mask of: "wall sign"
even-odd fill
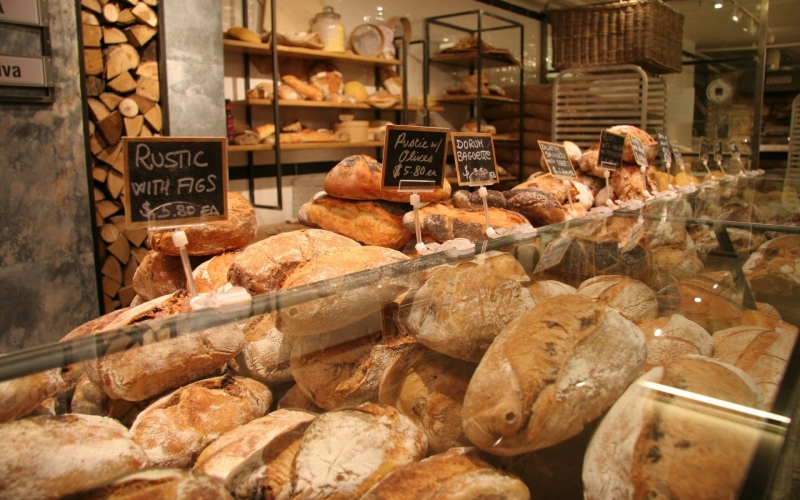
[[[560,144],[538,140],[538,142],[546,163],[551,172],[554,177],[564,179],[574,179],[578,177],[569,158],[565,147]]]
[[[624,146],[626,136],[614,133],[604,129],[601,134],[599,155],[598,160],[598,166],[605,168],[616,169],[621,166]]]
[[[27,87],[49,87],[53,85],[53,74],[51,58],[47,57],[22,57],[16,56],[0,55],[0,85]]]
[[[447,148],[447,138],[450,130],[445,128],[387,125],[384,145],[383,166],[383,173],[381,183],[381,189],[396,190],[400,189],[409,190],[416,188],[423,190],[443,188],[444,170]]]
[[[227,138],[195,138],[175,137],[127,138],[123,140],[126,221],[128,228],[147,228],[194,224],[227,219]]]
[[[492,134],[486,133],[452,132],[451,136],[456,166],[458,185],[487,185],[496,183],[498,179]]]
[[[47,12],[46,0],[0,0],[0,22],[19,24],[34,25],[40,26],[46,24]]]

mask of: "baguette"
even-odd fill
[[[309,100],[316,101],[322,101],[324,96],[323,91],[314,86],[304,82],[292,75],[285,75],[281,77],[281,81],[295,90],[301,95]]]

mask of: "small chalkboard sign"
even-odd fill
[[[644,147],[641,141],[637,138],[631,135],[629,137],[633,151],[635,160],[637,164],[641,167],[647,167],[649,166]]]
[[[657,138],[660,148],[661,155],[664,162],[670,164],[673,162],[673,157],[670,148],[669,140],[666,132],[659,131],[657,134]]]
[[[711,151],[711,140],[705,136],[701,137],[700,150],[700,157],[704,162],[708,162]]]
[[[623,152],[626,136],[621,134],[614,133],[604,129],[601,134],[599,155],[598,160],[598,166],[602,168],[616,169],[620,167],[622,163]]]
[[[543,154],[546,163],[552,175],[557,178],[566,179],[576,179],[577,175],[571,162],[564,146],[556,143],[549,142],[538,140],[539,146]]]
[[[458,185],[489,185],[498,182],[494,146],[491,133],[452,132],[451,136],[456,166]]]
[[[671,141],[670,143],[672,152],[674,157],[677,164],[682,167],[684,166],[684,162],[682,158],[682,155],[680,151],[679,143],[676,141]]]
[[[123,139],[126,222],[128,229],[188,225],[228,219],[227,207],[227,138],[160,137],[144,138],[127,138]]]
[[[563,236],[553,240],[548,244],[542,257],[534,270],[534,274],[548,269],[560,263],[574,238],[573,236]]]
[[[444,168],[447,150],[447,140],[449,129],[443,128],[391,125],[387,125],[385,138],[383,160],[383,171],[380,188],[388,190],[429,190],[442,188],[444,180]]]
[[[731,153],[734,158],[738,158],[741,154],[738,148],[738,145],[735,140],[728,142],[728,147]]]

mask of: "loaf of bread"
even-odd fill
[[[241,351],[244,345],[244,338],[240,328],[235,325],[225,325],[167,340],[161,338],[163,330],[150,332],[144,335],[144,345],[135,345],[128,349],[129,345],[119,345],[120,351],[114,350],[105,356],[83,363],[90,379],[112,398],[139,402],[203,377],[210,375]],[[144,321],[161,318],[190,311],[189,298],[185,290],[154,300],[128,310],[107,325],[106,330],[113,330]],[[127,344],[132,344],[134,340],[128,340]]]
[[[147,302],[159,297],[173,293],[180,289],[186,288],[186,277],[180,257],[168,255],[151,249],[137,268],[133,280],[133,285],[135,292]]]
[[[131,429],[132,438],[143,447],[152,465],[160,467],[187,467],[193,464],[203,449],[227,432],[266,414],[272,402],[272,395],[269,389],[259,382],[246,378],[226,375],[192,383],[160,398],[139,414]]]
[[[800,271],[795,265],[800,256],[800,235],[783,235],[768,241],[749,257],[743,269],[753,291],[760,300],[765,300],[760,297],[795,297],[800,290]]]
[[[512,321],[536,305],[536,301],[521,283],[528,281],[527,275],[517,260],[508,254],[503,253],[484,259],[465,262],[452,267],[444,267],[437,270],[416,293],[408,319],[408,326],[417,341],[429,348],[455,358],[478,363],[497,335]]]
[[[214,257],[195,268],[193,272],[197,293],[207,293],[218,290],[228,284],[228,271],[233,262],[241,252],[229,252]]]
[[[454,447],[471,445],[463,432],[462,417],[462,406],[467,387],[476,367],[474,363],[455,359],[425,348],[421,347],[408,351],[396,360],[386,371],[380,385],[379,404],[393,406],[402,414],[410,419],[426,433],[430,453],[441,453]]]
[[[654,162],[658,154],[659,146],[656,140],[646,132],[636,127],[629,125],[618,125],[607,129],[611,132],[628,136],[625,140],[623,148],[623,161],[633,164],[636,163],[635,157],[630,139],[631,136],[638,138],[644,148],[648,163]]]
[[[252,318],[243,329],[245,340],[244,348],[235,358],[238,368],[237,373],[269,384],[292,381],[292,377],[289,364],[294,343],[294,338],[284,334],[275,328],[273,314],[264,314]]]
[[[334,197],[355,200],[380,200],[409,203],[410,192],[403,192],[381,189],[382,165],[374,159],[366,155],[353,155],[345,158],[330,171],[326,177],[323,186],[326,193]],[[422,202],[444,201],[450,197],[451,189],[449,182],[445,179],[443,183],[443,188],[430,192],[419,193]]]
[[[607,275],[588,279],[578,287],[576,292],[615,309],[624,317],[633,322],[656,319],[658,315],[658,303],[654,292],[643,283],[626,276],[616,275]]]
[[[760,234],[755,234],[745,229],[729,227],[726,229],[737,254],[740,257],[747,258],[763,244],[765,240],[764,236]],[[709,229],[703,229],[692,234],[695,249],[699,257],[704,259],[711,255],[720,254],[719,243],[716,235],[714,231]]]
[[[773,328],[746,326],[735,327],[715,332],[713,336],[714,358],[737,367],[751,377],[755,383],[767,409],[772,408],[795,343],[797,339],[797,328],[784,322],[784,325]]]
[[[561,295],[573,294],[577,292],[575,288],[567,284],[554,280],[539,280],[526,285],[526,288],[537,303],[549,298]]]
[[[108,417],[113,418],[127,427],[131,426],[142,409],[148,405],[150,400],[134,402],[111,398],[103,391],[101,387],[94,383],[84,374],[75,388],[70,404],[70,412],[75,413]]]
[[[711,334],[717,331],[738,326],[742,311],[733,295],[724,288],[715,283],[701,279],[694,279],[685,281],[680,281],[666,287],[657,293],[657,298],[659,305],[658,316],[666,316],[674,314],[681,314],[689,320],[695,322]]]
[[[87,322],[76,328],[62,338],[59,342],[67,342],[74,339],[92,335],[102,330],[104,327],[118,316],[128,310],[128,308],[121,308]],[[61,370],[61,377],[63,381],[62,388],[63,393],[74,389],[80,379],[81,379],[85,372],[83,362],[63,366]]]
[[[646,358],[645,340],[640,330],[614,310],[581,294],[573,294],[548,298],[509,324],[497,337],[480,363],[468,387],[463,408],[464,429],[469,440],[481,449],[495,455],[508,456],[551,446],[578,434],[586,425],[607,410],[631,382],[638,376]]]
[[[224,434],[202,451],[195,462],[194,469],[224,481],[232,471],[249,457],[258,451],[259,458],[263,449],[271,443],[278,443],[289,433],[298,431],[300,436],[311,422],[316,418],[315,414],[297,410],[277,410],[265,416],[251,421]]]
[[[444,203],[432,203],[419,210],[421,229],[423,233],[431,236],[437,241],[442,242],[457,238],[463,238],[476,242],[487,239],[485,215],[483,209],[459,209]],[[489,213],[490,221],[493,228],[509,228],[522,224],[528,223],[527,219],[518,213],[502,209],[489,207]],[[410,212],[403,217],[403,225],[410,231],[415,231],[414,214]]]
[[[545,173],[540,175],[533,175],[526,181],[512,188],[512,190],[527,189],[531,188],[540,190],[552,195],[562,204],[567,203],[568,199],[567,191],[561,180],[555,178],[549,173]],[[571,186],[570,191],[574,199],[579,193],[575,187]]]
[[[528,188],[526,189],[516,189],[504,192],[508,205],[508,209],[522,214],[534,227],[538,227],[565,221],[565,216],[564,207],[554,196],[538,189]]]
[[[478,457],[477,449],[460,447],[451,449],[418,462],[412,462],[395,470],[362,496],[362,500],[398,500],[412,498],[431,500],[450,500],[455,498],[525,500],[531,499],[528,488],[516,477],[495,469]]]
[[[584,459],[583,473],[584,497],[588,500],[615,498],[698,498],[719,499],[736,498],[747,473],[761,433],[759,426],[741,422],[736,418],[717,414],[717,408],[695,403],[688,399],[652,389],[645,384],[655,383],[753,408],[761,408],[760,396],[749,377],[737,368],[702,356],[691,355],[665,367],[653,368],[630,386],[609,411],[592,438]]]
[[[323,95],[332,94],[342,94],[344,90],[344,84],[342,74],[336,66],[331,61],[316,61],[309,67],[308,78],[309,83],[317,87],[322,91]]]
[[[346,500],[358,498],[392,471],[408,463],[422,459],[428,450],[425,434],[407,418],[392,407],[366,404],[359,407],[322,414],[311,423],[302,439],[293,465],[290,498],[297,500],[321,499],[330,500]]]
[[[362,201],[346,200],[329,196],[319,192],[312,200],[301,207],[298,213],[298,217],[301,223],[307,226],[332,231],[369,246],[381,246],[401,251],[413,235],[402,224],[403,215],[410,210],[410,206],[390,202],[366,200]]]
[[[483,209],[483,204],[482,199],[477,191],[473,192],[463,189],[461,189],[454,192],[451,200],[452,204],[455,208],[466,209]],[[486,198],[488,207],[507,209],[507,202],[503,192],[490,189],[488,189]]]
[[[335,295],[324,297],[281,309],[277,313],[276,326],[281,332],[292,335],[310,335],[329,332],[346,326],[379,311],[382,303],[391,301],[408,289],[410,277],[406,276],[392,277],[388,275],[377,277],[375,283],[342,291]],[[283,283],[283,290],[408,260],[407,256],[397,251],[381,247],[364,247],[358,246],[341,248],[309,260],[302,266],[296,269]]]
[[[691,354],[706,356],[711,356],[714,350],[713,339],[702,327],[679,314],[670,315],[672,316],[642,321],[637,325],[645,336],[647,347],[647,358],[643,371],[648,371],[653,367],[670,365],[679,359]]]
[[[360,247],[358,243],[348,238],[329,231],[312,229],[281,233],[250,245],[235,259],[229,270],[229,280],[232,285],[243,287],[255,295],[280,290],[285,280],[298,266],[338,248],[347,247]]]
[[[666,247],[661,247],[651,251],[653,263],[652,272],[647,284],[654,290],[660,290],[666,286],[677,281],[688,280],[698,275],[704,268],[704,264],[695,254],[694,250],[683,250],[678,247],[670,246]]]
[[[0,424],[0,441],[5,452],[0,455],[0,498],[24,500],[29,499],[56,498],[97,485],[123,474],[148,467],[148,459],[141,446],[134,441],[126,428],[112,419],[87,415],[67,414],[56,416],[38,416]]]
[[[323,91],[313,85],[304,82],[292,75],[282,75],[281,81],[295,90],[301,95],[305,97],[306,99],[314,101],[322,101],[324,96]]]
[[[54,369],[0,382],[0,422],[6,422],[26,415],[32,412],[44,401],[61,391],[63,386],[60,369]]]
[[[644,176],[639,166],[624,164],[619,168],[614,170],[611,176],[611,186],[614,191],[615,199],[622,201],[637,200],[645,200],[644,190],[650,191],[656,182],[654,167],[649,167]]]
[[[236,192],[227,192],[228,210],[228,220],[210,222],[204,225],[197,225],[184,228],[188,241],[187,248],[189,255],[216,255],[243,248],[249,244],[256,234],[257,223],[254,209],[248,200]],[[149,231],[148,242],[151,248],[168,255],[179,256],[181,251],[175,246],[172,240],[173,229]]]
[[[190,470],[159,468],[130,473],[115,479],[101,486],[66,497],[67,500],[153,499],[166,500],[230,500],[230,495],[223,485],[209,476],[199,472]]]

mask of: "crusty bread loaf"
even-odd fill
[[[421,230],[426,234],[441,242],[457,238],[465,238],[473,242],[477,242],[487,239],[485,215],[483,209],[459,209],[444,203],[432,203],[419,210]],[[493,228],[509,228],[522,224],[528,223],[527,219],[520,214],[513,211],[489,207],[489,213],[490,221]],[[414,214],[410,212],[403,217],[403,225],[410,231],[415,231]]]
[[[775,296],[794,297],[800,292],[800,271],[795,267],[797,259],[800,258],[800,235],[783,235],[768,241],[752,254],[744,265],[743,269],[753,291],[760,300],[767,300],[760,297],[771,297]]]
[[[656,319],[658,315],[658,303],[654,292],[643,283],[626,276],[614,275],[608,275],[591,278],[585,281],[578,287],[577,292],[615,309],[625,318],[634,322]]]
[[[94,415],[114,418],[127,427],[131,426],[142,409],[148,405],[150,400],[134,402],[110,398],[98,385],[93,383],[84,373],[75,388],[70,405],[70,412],[90,415]]]
[[[228,271],[233,262],[241,252],[228,252],[214,257],[195,268],[193,272],[197,293],[207,293],[215,291],[229,283],[228,278]]]
[[[645,336],[647,347],[647,359],[643,371],[647,371],[656,366],[666,366],[673,363],[681,358],[691,354],[706,356],[711,356],[714,349],[713,341],[710,335],[699,325],[678,314],[670,315],[672,316],[642,321],[637,325]]]
[[[573,294],[577,292],[575,288],[567,284],[554,280],[539,280],[526,285],[526,288],[537,303],[541,301],[555,296]]]
[[[266,414],[272,402],[272,395],[269,389],[259,382],[246,378],[226,375],[192,383],[173,392],[152,403],[148,408],[141,412],[131,428],[131,433],[135,441],[140,444],[147,454],[152,465],[162,467],[187,467],[193,464],[203,449],[227,432]]]
[[[636,127],[629,125],[618,125],[607,129],[611,132],[628,136],[625,140],[623,148],[623,154],[622,158],[624,162],[634,164],[636,161],[631,142],[629,136],[636,137],[643,145],[648,162],[651,163],[657,158],[659,147],[657,142],[654,138],[644,131]]]
[[[394,278],[387,276],[369,285],[342,291],[338,294],[313,300],[285,308],[280,309],[277,315],[276,326],[281,332],[292,335],[311,335],[332,331],[364,318],[373,313],[379,311],[382,303],[391,301],[408,289],[410,277],[404,276]],[[400,252],[382,247],[364,247],[358,246],[341,248],[309,260],[303,265],[297,268],[283,283],[283,290],[375,268],[410,259]]]
[[[278,410],[263,417],[258,418],[225,433],[203,450],[197,458],[194,469],[224,481],[235,468],[254,453],[259,452],[266,446],[279,439],[285,434],[294,431],[299,431],[301,435],[316,415],[308,412],[296,410]]]
[[[41,403],[62,390],[63,382],[60,369],[54,369],[0,382],[0,422],[6,422],[27,415],[38,407]]]
[[[299,94],[312,101],[322,101],[324,96],[323,91],[313,85],[304,82],[292,75],[281,75],[281,80],[284,84],[288,85],[299,93]]]
[[[701,279],[693,279],[685,281],[680,281],[666,287],[658,292],[657,297],[659,305],[658,316],[665,316],[677,313],[698,324],[710,333],[737,326],[742,312],[733,295],[724,288],[715,283]]]
[[[409,203],[411,192],[403,192],[381,189],[382,165],[374,159],[366,155],[353,155],[345,158],[330,171],[326,177],[323,186],[326,193],[334,197],[355,200],[380,200]],[[422,202],[444,201],[450,197],[451,189],[449,182],[445,178],[442,189],[419,193]]]
[[[617,312],[581,294],[573,294],[548,298],[509,324],[495,340],[480,363],[468,387],[463,408],[464,429],[470,441],[483,450],[496,455],[507,456],[551,446],[578,434],[584,426],[602,414],[637,376],[646,359],[645,340],[640,330]]]
[[[362,201],[347,200],[333,197],[320,193],[299,209],[298,216],[300,222],[307,226],[332,231],[369,246],[381,246],[401,251],[413,234],[402,225],[403,215],[411,209],[408,205],[379,201],[366,200]]]
[[[329,231],[313,229],[282,233],[255,243],[246,248],[233,263],[229,270],[229,280],[233,285],[243,287],[253,294],[261,294],[279,290],[287,277],[301,264],[341,247],[359,247],[358,243],[348,238]]]
[[[584,496],[587,500],[618,498],[695,498],[718,499],[736,498],[747,473],[760,436],[759,427],[717,412],[716,408],[646,387],[648,383],[655,383],[754,408],[761,408],[761,400],[750,378],[735,367],[701,356],[690,355],[668,366],[653,368],[628,388],[607,414],[594,435],[584,458],[583,474]]]
[[[323,499],[328,500],[346,500],[358,498],[392,471],[399,467],[424,457],[427,450],[425,434],[407,418],[392,407],[366,404],[359,407],[322,414],[309,426],[300,443],[300,447],[294,461],[291,485],[293,500]]]
[[[527,274],[517,260],[508,254],[503,253],[484,259],[461,263],[454,267],[444,267],[437,270],[416,293],[408,319],[408,326],[417,341],[429,348],[452,357],[478,363],[496,336],[513,320],[536,305],[536,301],[521,283],[528,280]]]
[[[738,228],[728,227],[726,229],[737,254],[743,258],[747,258],[761,246],[765,240],[764,236],[760,234],[755,234],[747,230]],[[715,231],[708,229],[703,229],[692,234],[692,237],[697,255],[704,259],[711,255],[720,253],[718,240]]]
[[[463,189],[459,189],[453,193],[451,202],[455,208],[468,209],[483,209],[483,202],[478,192],[473,192]],[[507,209],[507,202],[503,192],[490,189],[488,189],[486,198],[488,207]]]
[[[278,383],[290,381],[292,378],[289,364],[294,341],[293,337],[284,334],[275,328],[273,314],[264,314],[252,318],[244,327],[245,344],[243,350],[235,357],[238,368],[237,373],[267,383]]]
[[[230,251],[241,249],[248,245],[256,234],[257,223],[254,209],[248,200],[236,192],[227,192],[228,208],[228,220],[216,221],[203,225],[197,225],[183,228],[188,239],[187,252],[191,255],[217,255]],[[168,255],[179,256],[181,251],[175,246],[172,240],[173,230],[168,229],[149,231],[148,242],[151,248],[159,251]]]
[[[421,347],[407,352],[396,360],[386,371],[380,385],[379,404],[392,406],[411,420],[426,433],[430,453],[441,453],[453,447],[471,445],[463,432],[462,417],[462,406],[467,387],[476,367],[475,363],[459,360]]]
[[[5,452],[0,454],[0,498],[23,500],[30,499],[53,499],[91,487],[120,475],[147,467],[148,459],[141,446],[136,443],[127,429],[119,423],[109,418],[84,415],[69,414],[57,416],[38,416],[0,424],[0,441]]]
[[[118,316],[128,310],[128,308],[121,308],[87,322],[76,328],[62,338],[59,342],[66,342],[74,339],[92,335],[102,330],[104,327]],[[62,391],[67,392],[74,389],[80,379],[81,379],[85,372],[83,363],[75,363],[62,367],[61,371],[61,375],[63,382]]]
[[[165,469],[152,469],[131,473],[115,479],[101,486],[66,497],[67,500],[108,500],[112,499],[127,500],[151,499],[168,500],[230,500],[230,495],[223,485],[209,476],[196,471],[177,469]]]
[[[704,264],[695,254],[693,250],[683,250],[677,247],[669,246],[667,247],[661,247],[651,251],[653,263],[652,272],[647,284],[653,289],[657,291],[677,281],[688,280],[698,275],[704,268]]]
[[[624,164],[619,168],[614,170],[611,176],[611,186],[614,190],[615,198],[621,201],[638,200],[645,200],[644,190],[652,190],[652,187],[656,183],[655,170],[652,166],[646,172],[646,177],[642,175],[640,166]]]
[[[90,379],[112,398],[139,401],[150,398],[212,373],[234,357],[244,347],[244,338],[240,328],[235,325],[226,325],[163,341],[157,331],[144,335],[144,345],[136,346],[121,352],[114,351],[103,357],[84,362],[85,369]],[[188,293],[181,291],[154,300],[128,310],[107,325],[106,330],[113,330],[144,321],[187,312],[190,310]]]
[[[538,189],[527,188],[525,189],[516,189],[504,192],[508,205],[508,209],[520,213],[535,227],[543,226],[565,221],[565,213],[562,204],[552,195]]]
[[[751,377],[757,386],[765,405],[768,409],[772,407],[797,338],[798,330],[793,325],[785,324],[774,328],[741,326],[715,332],[713,336],[714,358],[737,367]]]
[[[186,277],[180,257],[171,256],[151,249],[146,255],[136,270],[133,281],[133,286],[136,293],[146,301],[152,300],[158,297],[174,293],[178,290],[186,287]]]
[[[364,495],[361,500],[397,500],[413,498],[432,500],[476,499],[489,500],[529,500],[530,494],[527,487],[516,477],[495,469],[478,457],[477,449],[460,447],[451,449],[418,462],[412,462],[393,471]]]
[[[305,410],[314,413],[323,413],[326,411],[314,403],[302,390],[297,384],[293,384],[277,402],[277,409],[296,409]]]

